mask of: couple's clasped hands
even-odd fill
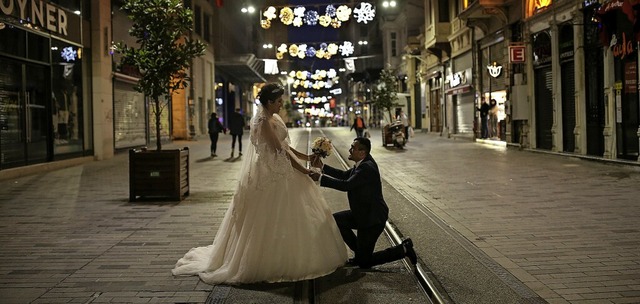
[[[314,181],[318,181],[320,177],[322,172],[321,168],[323,167],[323,164],[320,156],[315,154],[314,154],[309,157],[309,159],[311,166],[310,171],[312,171],[308,174]]]

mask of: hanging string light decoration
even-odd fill
[[[294,79],[292,86],[295,88],[301,87],[307,89],[314,89],[318,90],[323,89],[330,89],[339,82],[339,78],[335,69],[331,69],[327,70],[317,70],[313,73],[309,71],[302,70],[294,71],[290,71],[288,76]]]
[[[309,79],[318,80],[330,79],[335,80],[338,78],[337,71],[332,68],[328,70],[315,70],[313,74],[309,71],[303,70],[295,70],[289,72],[289,77],[296,78],[301,80],[305,80]]]
[[[284,58],[284,54],[288,52],[291,57],[296,57],[302,59],[315,56],[320,59],[329,59],[340,52],[340,56],[348,56],[354,53],[354,47],[352,42],[348,41],[344,41],[341,45],[334,43],[322,43],[316,47],[305,44],[294,44],[288,45],[284,43],[279,46],[276,50],[276,59],[280,60]]]
[[[343,22],[348,22],[352,15],[357,22],[366,24],[375,17],[375,9],[371,3],[361,2],[358,7],[352,8],[347,5],[341,5],[336,8],[334,5],[327,5],[324,9],[324,14],[320,14],[319,10],[309,9],[303,6],[298,6],[292,9],[291,7],[284,7],[280,9],[279,14],[277,14],[278,10],[272,6],[263,11],[262,15],[265,19],[261,19],[261,27],[268,30],[272,24],[272,20],[279,18],[282,23],[287,26],[292,25],[298,27],[305,25],[310,26],[314,26],[319,25],[325,27],[331,26],[335,28],[339,28]]]

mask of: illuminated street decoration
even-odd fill
[[[75,61],[77,57],[76,52],[72,47],[64,47],[61,53],[61,56],[66,62]]]
[[[370,3],[363,3],[365,2],[361,3],[359,8],[354,9],[354,15],[357,19],[357,22],[367,24],[368,22],[373,20],[375,16],[375,10]]]
[[[332,68],[328,70],[316,70],[313,74],[309,71],[297,70],[299,71],[290,71],[289,74],[290,77],[295,78],[302,80],[312,79],[315,80],[321,80],[328,79],[337,80],[337,71]]]
[[[282,43],[276,50],[276,58],[280,60],[284,58],[284,54],[288,52],[291,57],[297,57],[301,59],[314,56],[321,59],[329,59],[340,51],[342,56],[348,56],[354,53],[353,43],[346,41],[341,45],[334,43],[322,43],[316,47],[306,44],[293,44],[289,45]]]
[[[325,27],[331,26],[338,29],[343,23],[350,20],[352,13],[357,22],[366,24],[375,17],[375,9],[371,3],[361,2],[357,8],[353,9],[346,5],[341,5],[336,8],[334,5],[327,5],[324,10],[324,14],[320,14],[318,10],[308,9],[303,6],[298,6],[292,9],[291,7],[283,7],[279,12],[274,6],[270,6],[263,11],[262,15],[265,19],[261,17],[260,24],[263,29],[268,29],[272,26],[271,21],[277,18],[285,25],[292,25],[298,27],[305,25],[312,26],[319,25]]]

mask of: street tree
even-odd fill
[[[393,118],[391,109],[400,105],[397,102],[398,85],[398,81],[395,75],[395,71],[390,69],[383,69],[380,74],[380,78],[373,88],[373,96],[371,103],[379,108],[387,111],[390,124],[393,120]]]
[[[206,45],[201,42],[190,37],[190,33],[193,29],[193,12],[188,8],[184,7],[182,0],[125,0],[121,8],[133,22],[128,34],[136,38],[137,46],[129,46],[122,42],[114,45],[114,50],[122,55],[122,64],[132,66],[138,69],[141,76],[134,89],[142,93],[152,101],[155,118],[157,151],[161,150],[160,124],[162,111],[165,107],[160,105],[160,97],[164,96],[168,101],[175,90],[183,89],[187,87],[190,80],[187,70],[192,64],[193,59],[204,54]]]

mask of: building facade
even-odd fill
[[[61,160],[90,156],[98,160],[111,158],[117,150],[150,145],[155,138],[155,127],[152,110],[146,97],[132,88],[140,75],[135,69],[120,64],[118,55],[113,52],[113,43],[123,41],[130,45],[136,42],[127,34],[131,22],[120,8],[122,1],[56,0],[22,1],[13,0],[0,2],[0,70],[0,171]],[[215,77],[212,28],[215,2],[206,0],[194,0],[183,3],[194,11],[194,31],[190,34],[208,45],[204,55],[194,60],[190,71],[191,83],[186,90],[174,94],[171,101],[164,101],[166,107],[162,115],[161,132],[163,140],[188,139],[207,133],[206,126],[208,114],[214,111]]]

